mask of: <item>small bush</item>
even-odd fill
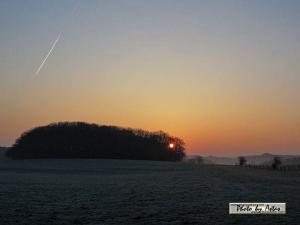
[[[282,163],[280,158],[278,157],[274,157],[272,165],[273,170],[274,169],[278,169],[278,168]]]
[[[247,165],[246,164],[247,161],[245,157],[241,156],[239,157],[238,158],[240,167],[241,166]]]

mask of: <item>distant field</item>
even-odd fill
[[[4,159],[0,160],[0,224],[60,224],[113,224],[117,225],[136,224],[184,224],[188,225],[193,224],[290,224],[300,225],[300,172],[288,172],[264,170],[259,170],[229,166],[195,166],[183,163],[140,161],[100,160],[28,160],[14,161]],[[228,202],[287,202],[287,215],[228,215]]]

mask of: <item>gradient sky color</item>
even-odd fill
[[[219,155],[230,155],[253,154],[268,152],[286,154],[300,154],[300,1],[262,0],[241,1],[235,0],[218,1],[210,0],[150,0],[89,0],[85,1],[69,0],[1,0],[0,8],[0,145],[10,146],[22,132],[32,127],[58,121],[83,121],[144,129],[153,131],[162,130],[185,139],[188,154]],[[61,37],[38,76],[34,74],[60,32]]]

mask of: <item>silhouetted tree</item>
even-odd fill
[[[247,161],[245,157],[241,156],[239,157],[238,158],[240,167],[241,166],[247,165],[246,164]]]
[[[173,137],[162,131],[156,132],[150,132],[141,130],[137,130],[112,126],[101,126],[94,124],[90,124],[82,122],[60,122],[34,128],[24,133],[18,138],[13,146],[7,151],[6,155],[12,159],[41,158],[98,158],[121,159],[165,160],[170,161],[180,161],[185,155],[184,142],[177,137]],[[168,147],[171,142],[172,148]]]
[[[273,158],[272,167],[273,169],[277,169],[282,163],[280,158],[276,156],[276,157]]]

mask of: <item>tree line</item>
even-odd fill
[[[6,156],[13,159],[59,158],[94,158],[117,159],[149,160],[172,161],[177,161],[182,160],[185,155],[184,141],[179,138],[171,136],[163,131],[151,132],[139,129],[123,128],[115,126],[108,126],[93,124],[82,122],[61,122],[54,123],[44,126],[37,127],[25,132],[18,138],[13,146],[6,151]]]
[[[300,165],[282,165],[282,161],[280,157],[276,156],[273,157],[273,160],[272,160],[270,165],[263,165],[265,164],[259,165],[255,165],[247,164],[247,161],[245,157],[244,156],[240,156],[239,158],[238,156],[238,165],[246,167],[258,168],[267,169],[271,168],[275,170],[285,170],[283,171],[290,170],[298,170],[300,169]]]

